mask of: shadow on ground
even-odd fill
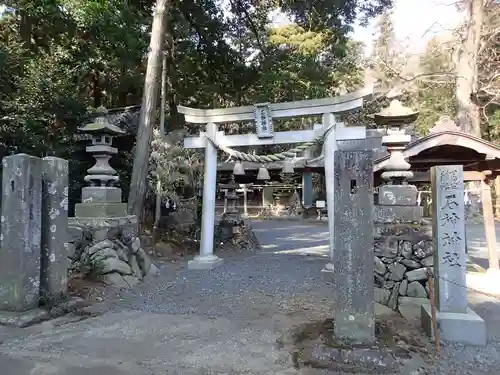
[[[263,375],[296,374],[289,352],[276,346],[276,339],[295,326],[330,318],[333,310],[333,284],[322,280],[320,272],[328,252],[328,233],[326,225],[302,225],[264,220],[251,223],[264,249],[257,253],[228,252],[219,254],[224,260],[224,264],[215,270],[199,272],[187,270],[185,262],[159,264],[160,274],[132,290],[108,290],[106,302],[94,307],[101,315],[80,322],[54,321],[20,331],[0,329],[0,365],[2,375],[28,374],[33,375],[76,375],[96,371],[105,375],[212,374],[248,374]],[[448,349],[455,357],[446,360],[456,364],[459,373],[484,374],[489,372],[474,372],[494,363],[498,350],[496,341],[500,339],[500,305],[498,301],[479,294],[469,293],[471,302],[478,313],[486,318],[491,344],[485,349]],[[428,374],[456,373],[443,371]],[[481,358],[481,365],[477,365],[477,358]]]

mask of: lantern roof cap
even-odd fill
[[[106,135],[119,136],[125,134],[126,132],[110,122],[107,117],[108,110],[102,106],[97,109],[97,115],[92,122],[88,123],[83,126],[78,128],[79,131],[86,133],[97,135],[101,134]]]
[[[378,113],[374,115],[375,121],[378,125],[387,125],[396,123],[403,124],[408,124],[414,122],[418,116],[419,112],[414,110],[409,107],[405,106],[400,100],[395,99],[390,102],[388,107],[384,108]]]

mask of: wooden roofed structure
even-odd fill
[[[431,167],[439,165],[463,165],[466,181],[475,181],[484,179],[483,175],[493,178],[500,174],[500,146],[460,131],[457,125],[447,117],[443,117],[436,123],[427,136],[416,139],[407,145],[402,154],[410,164],[415,176],[410,180],[415,183],[422,182],[430,182],[429,171]],[[375,179],[378,180],[389,157],[388,154],[377,159],[374,164]]]
[[[446,117],[442,117],[429,132],[428,136],[420,137],[414,136],[403,152],[405,158],[410,164],[415,176],[409,180],[413,183],[424,183],[429,182],[429,171],[432,166],[463,164],[466,181],[476,181],[484,179],[483,175],[490,179],[500,175],[500,146],[493,143],[462,132],[454,122]],[[375,180],[380,182],[380,176],[390,155],[382,144],[383,130],[367,130],[367,139],[338,141],[339,150],[373,149],[376,157],[374,164]],[[314,158],[298,157],[294,162],[295,171],[300,172],[307,170],[324,174],[324,167],[323,156]],[[222,162],[218,164],[218,171],[231,173],[234,166],[234,162]],[[243,162],[245,171],[256,171],[263,164],[259,163]],[[275,162],[264,165],[271,171],[280,171],[283,163]]]

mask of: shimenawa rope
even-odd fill
[[[332,125],[314,139],[303,143],[293,148],[283,152],[269,155],[254,155],[235,150],[219,143],[214,139],[206,134],[205,135],[208,141],[218,149],[226,153],[234,159],[252,162],[264,163],[278,161],[283,161],[287,159],[296,157],[296,154],[305,150],[313,146],[318,143],[322,142],[329,132],[333,129],[334,125]]]

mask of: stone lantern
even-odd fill
[[[241,240],[242,230],[244,225],[244,221],[239,212],[238,205],[239,198],[236,191],[240,185],[234,182],[234,175],[232,179],[229,183],[223,184],[219,184],[219,188],[226,190],[225,197],[226,204],[225,205],[225,210],[218,224],[215,232],[216,234],[216,243],[226,243],[230,241],[234,244],[237,243]]]
[[[404,126],[412,123],[418,118],[418,112],[411,109],[405,106],[398,100],[392,100],[389,106],[385,108],[379,113],[374,115],[376,124],[387,128],[387,133],[382,139],[382,145],[385,146],[390,155],[390,157],[384,165],[384,171],[381,176],[388,184],[401,184],[406,183],[407,179],[412,178],[414,174],[409,170],[411,166],[404,158],[403,153],[406,147],[411,141],[411,136],[405,133]]]
[[[411,141],[411,136],[405,133],[404,126],[410,124],[415,121],[419,113],[405,106],[398,100],[392,100],[389,106],[385,108],[379,113],[375,115],[375,122],[380,126],[385,126],[387,129],[387,133],[382,139],[382,143],[386,148],[390,155],[388,160],[384,163],[382,177],[386,183],[379,188],[378,197],[378,205],[383,206],[392,206],[384,212],[393,212],[397,217],[396,212],[409,210],[401,208],[396,208],[402,206],[413,206],[419,208],[417,205],[417,188],[413,185],[408,185],[408,179],[412,178],[413,174],[410,170],[411,166],[405,159],[403,153],[406,147]],[[420,220],[418,213],[414,212],[415,216],[415,220]]]
[[[404,157],[404,152],[407,146],[411,141],[411,136],[405,133],[404,126],[413,123],[418,116],[418,112],[407,107],[397,100],[393,100],[390,105],[375,116],[376,124],[387,127],[387,133],[382,139],[382,143],[386,148],[389,154],[389,158],[383,162],[381,176],[385,182],[378,190],[378,200],[374,210],[375,233],[374,240],[375,271],[374,275],[375,285],[375,301],[397,311],[401,299],[410,296],[427,297],[425,280],[414,280],[409,272],[426,273],[425,268],[417,262],[413,262],[417,255],[423,253],[427,256],[432,242],[431,235],[431,228],[428,222],[422,220],[423,208],[417,204],[417,198],[418,192],[416,186],[409,184],[408,180],[412,178],[413,174],[410,170],[411,166]],[[412,263],[408,267],[409,259]]]
[[[80,131],[91,136],[92,144],[86,147],[86,151],[91,154],[96,160],[95,165],[87,170],[88,174],[84,179],[90,186],[82,188],[82,194],[81,203],[75,206],[75,216],[80,217],[121,217],[126,216],[126,204],[122,202],[122,192],[120,188],[114,186],[119,180],[117,173],[109,164],[109,161],[113,155],[118,153],[118,149],[112,146],[113,137],[121,136],[126,133],[118,127],[108,121],[106,109],[100,107],[98,116],[91,122],[78,129]]]
[[[238,205],[239,198],[235,190],[239,188],[239,184],[236,184],[233,177],[229,183],[225,184],[219,184],[220,189],[226,190],[225,197],[227,204],[227,208],[224,213],[226,215],[239,216]],[[236,221],[239,221],[239,218],[236,218]]]

